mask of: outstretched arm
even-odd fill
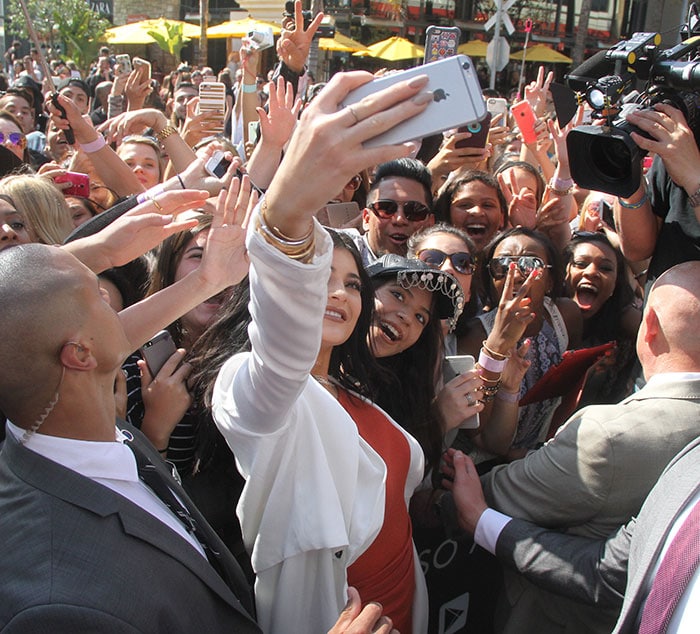
[[[455,450],[449,450],[445,457],[444,473],[447,477],[442,484],[451,491],[460,527],[475,538],[476,543],[495,554],[502,563],[519,572],[539,587],[581,602],[614,607],[621,606],[627,578],[627,566],[631,537],[635,523],[634,519],[609,535],[607,539],[595,539],[571,535],[540,527],[530,522],[509,517],[489,509],[485,501],[479,477],[470,458]]]

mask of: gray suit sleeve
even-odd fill
[[[635,520],[620,528],[605,540],[576,536],[542,528],[524,520],[514,519],[508,523],[499,536],[496,546],[496,555],[505,565],[521,573],[533,583],[551,592],[585,603],[617,608],[621,606],[627,579],[627,567],[631,537]]]

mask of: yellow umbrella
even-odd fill
[[[553,63],[571,63],[572,59],[551,48],[544,44],[536,44],[526,49],[526,56],[525,61],[530,62]],[[510,59],[521,61],[523,57],[523,49],[510,54]]]
[[[387,39],[368,46],[366,50],[354,54],[358,56],[369,56],[390,61],[395,61],[419,58],[424,56],[424,48],[398,36],[394,36]]]
[[[207,38],[215,39],[216,38],[240,38],[247,37],[249,32],[264,27],[272,28],[273,35],[279,35],[281,32],[281,27],[273,23],[253,19],[249,17],[241,20],[229,21],[207,28]]]
[[[341,33],[336,31],[334,38],[319,38],[319,48],[327,51],[344,52],[353,52],[366,51],[367,47],[364,45]]]
[[[165,31],[166,24],[184,24],[183,33],[186,38],[200,38],[200,27],[190,23],[162,18],[150,19],[111,28],[106,30],[105,37],[108,43],[113,44],[148,44],[155,43],[155,39],[147,33],[150,31]]]
[[[473,57],[486,57],[488,43],[482,40],[474,39],[463,44],[458,47],[458,53]]]

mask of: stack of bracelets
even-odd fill
[[[519,392],[512,393],[501,390],[501,377],[509,356],[498,353],[489,348],[484,339],[479,355],[478,363],[476,367],[498,375],[496,379],[488,379],[482,375],[481,377],[486,385],[482,388],[483,394],[482,402],[486,404],[497,398],[504,401],[517,404],[519,400]]]
[[[286,236],[276,227],[270,227],[266,216],[267,204],[267,200],[265,198],[261,204],[257,230],[268,243],[290,258],[305,263],[310,262],[315,251],[315,231],[313,223],[308,234],[300,239],[293,239]]]

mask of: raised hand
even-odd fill
[[[283,29],[277,43],[277,53],[280,60],[289,68],[297,73],[301,73],[308,57],[310,48],[314,35],[324,16],[322,12],[317,14],[305,31],[302,9],[302,4],[300,0],[295,0],[295,16],[293,21],[288,18],[283,21]]]
[[[293,87],[290,83],[286,83],[283,77],[278,77],[277,82],[269,82],[268,87],[269,96],[268,103],[268,111],[261,107],[256,108],[260,123],[262,142],[282,148],[289,139],[296,123],[301,106],[301,99],[295,99]]]

